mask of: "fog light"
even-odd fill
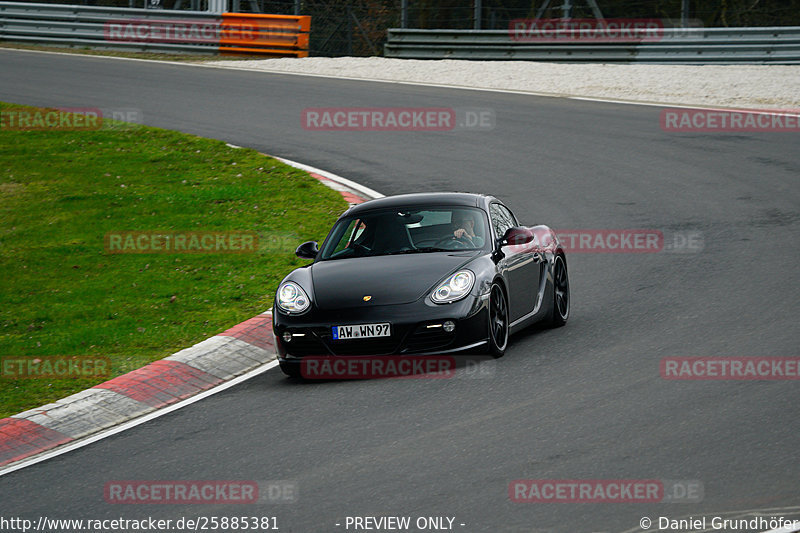
[[[443,323],[443,330],[448,333],[453,332],[455,328],[455,324],[454,321],[448,320]]]
[[[292,333],[287,330],[283,334],[283,340],[286,342],[290,342],[292,339]]]

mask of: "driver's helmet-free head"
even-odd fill
[[[455,228],[464,228],[476,233],[478,226],[475,220],[473,213],[467,210],[457,210],[453,212],[452,221]]]

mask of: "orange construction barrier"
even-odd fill
[[[219,46],[220,53],[239,53],[302,57],[308,57],[311,16],[299,16],[233,13],[223,13]]]

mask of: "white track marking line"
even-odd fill
[[[229,381],[223,383],[170,406],[158,409],[145,415],[71,443],[67,444],[20,461],[0,471],[0,477],[10,473],[85,446],[111,436],[182,408],[213,395],[228,389],[242,382],[257,376],[278,365],[278,360],[273,360]]]

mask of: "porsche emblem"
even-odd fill
[[[371,300],[372,296],[370,295],[366,295],[364,296],[363,297],[363,301],[367,302]]]

